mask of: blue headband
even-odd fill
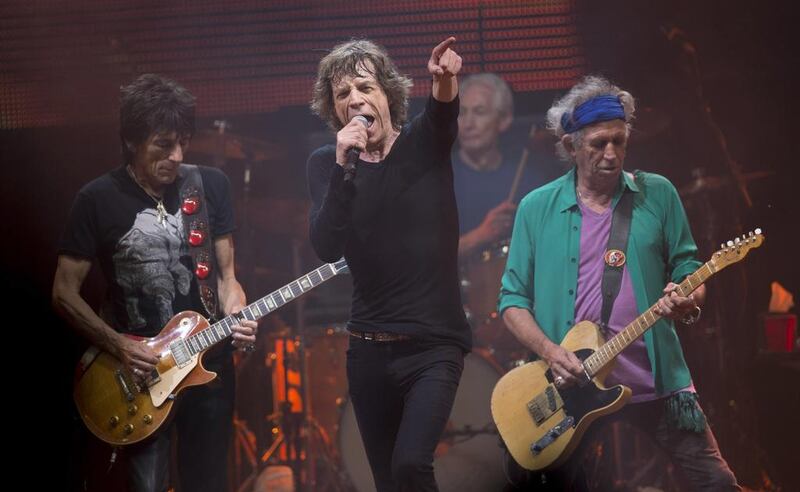
[[[624,109],[617,96],[607,95],[602,95],[591,99],[583,103],[576,107],[573,113],[566,112],[562,115],[561,124],[566,134],[573,133],[589,125],[599,122],[617,119],[625,120],[625,116]]]

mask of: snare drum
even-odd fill
[[[503,451],[498,445],[499,439],[491,417],[490,404],[491,393],[502,372],[500,368],[488,355],[479,351],[468,355],[464,361],[464,368],[450,418],[434,459],[434,469],[439,488],[442,492],[480,492],[502,490],[506,482],[503,466]],[[338,442],[342,462],[353,486],[359,492],[372,492],[375,488],[370,468],[355,418],[352,403],[348,400],[340,418]]]

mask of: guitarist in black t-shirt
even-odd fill
[[[144,383],[160,361],[148,347],[123,334],[154,337],[178,311],[194,310],[213,318],[238,312],[246,305],[245,294],[235,275],[232,233],[234,228],[230,188],[226,175],[214,168],[180,166],[194,131],[195,98],[176,82],[154,75],[143,75],[121,90],[120,131],[124,164],[83,186],[75,200],[61,240],[53,290],[53,305],[82,337],[119,360],[138,385]],[[178,435],[177,467],[182,490],[217,491],[226,489],[226,463],[232,423],[234,384],[231,351],[224,346],[205,357],[205,366],[219,375],[212,383],[192,390],[183,398],[174,419]],[[127,447],[130,490],[158,492],[167,489],[171,431],[159,431],[151,440]],[[99,264],[109,289],[99,315],[94,312],[81,295],[81,288],[95,260]],[[232,327],[234,346],[244,350],[255,342],[256,322],[244,320]],[[208,248],[196,257],[189,249]],[[197,214],[203,207],[208,218],[201,220]],[[190,178],[189,168],[200,174]]]

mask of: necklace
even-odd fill
[[[126,169],[131,178],[139,187],[148,196],[155,202],[156,206],[155,208],[157,212],[157,219],[159,223],[162,227],[165,227],[166,218],[167,212],[164,205],[163,197],[159,197],[152,194],[139,182],[134,173],[131,166],[127,165]]]

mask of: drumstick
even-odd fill
[[[526,166],[529,155],[528,145],[526,144],[519,161],[515,175],[507,200],[508,202],[512,202],[517,192],[524,168]],[[536,130],[536,124],[534,123],[531,127],[528,143],[533,138]]]

